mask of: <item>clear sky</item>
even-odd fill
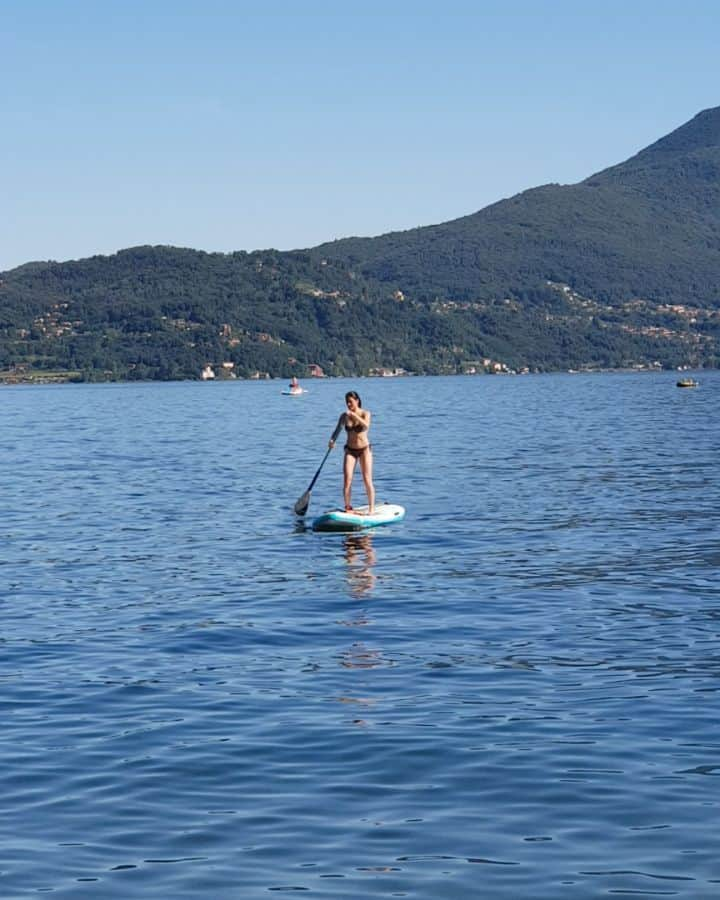
[[[720,105],[720,4],[715,0],[368,0],[356,4],[319,0],[0,0],[0,271],[31,260],[79,258],[142,244],[167,244],[217,251],[307,247],[343,236],[377,234],[450,220],[541,183],[572,183],[628,157],[707,108]]]

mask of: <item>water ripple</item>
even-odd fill
[[[546,900],[619,894],[717,898],[720,746],[715,710],[720,675],[717,464],[718,374],[704,372],[701,390],[680,396],[670,374],[639,376],[373,380],[361,391],[374,417],[378,493],[409,506],[406,522],[385,532],[318,536],[289,514],[320,460],[346,384],[320,381],[306,402],[289,411],[276,384],[248,383],[47,387],[4,392],[0,598],[0,695],[1,895],[11,900],[47,893],[59,898],[260,897],[271,891],[357,900],[375,897],[469,898],[483,896]],[[311,513],[339,502],[339,459],[332,458],[313,492]]]

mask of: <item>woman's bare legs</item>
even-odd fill
[[[373,462],[372,449],[368,448],[360,457],[360,467],[368,499],[368,512],[373,514],[375,502],[375,491],[372,479]]]
[[[351,453],[345,453],[344,457],[343,474],[344,478],[343,491],[346,510],[351,509],[351,497],[352,481],[356,463],[356,459]]]

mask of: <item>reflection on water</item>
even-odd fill
[[[377,575],[373,572],[373,568],[376,564],[377,558],[372,542],[372,536],[368,534],[346,534],[343,540],[343,547],[347,564],[347,579],[350,592],[355,597],[363,596],[371,592],[377,580]]]
[[[350,594],[356,598],[369,596],[378,578],[373,570],[377,561],[377,557],[370,534],[345,534],[342,546],[346,564],[346,575]],[[380,650],[369,646],[361,641],[354,641],[349,647],[341,652],[339,663],[342,668],[352,670],[369,670],[388,665],[388,660],[384,658]],[[350,628],[364,628],[374,624],[364,611],[360,611],[350,619],[344,620],[338,623]],[[345,694],[338,699],[343,703],[371,707],[376,701],[368,697]],[[366,727],[369,723],[365,718],[354,718],[350,721],[354,727]]]
[[[338,624],[348,627],[365,627],[373,624],[372,620],[367,616],[365,612],[361,612],[352,619],[348,619],[338,620]]]
[[[379,650],[370,648],[360,642],[356,642],[341,654],[341,666],[354,669],[369,669],[388,664],[381,655]]]

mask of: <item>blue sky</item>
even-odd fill
[[[572,183],[628,157],[708,107],[720,105],[720,5],[704,0],[606,0],[602,4],[581,0],[474,0],[389,0],[347,4],[326,0],[243,2],[164,0],[0,0],[0,271],[31,260],[79,258],[142,244],[169,244],[213,251],[299,248],[350,235],[372,235],[450,220],[541,183]]]

